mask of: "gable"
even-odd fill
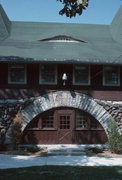
[[[10,32],[11,23],[6,14],[1,5],[0,6],[0,41],[6,38],[6,36],[7,38]]]
[[[115,41],[119,41],[117,42],[122,43],[122,5],[119,10],[113,20],[110,27],[112,35]]]

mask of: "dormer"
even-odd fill
[[[5,39],[9,36],[11,27],[11,22],[8,17],[1,5],[0,6],[0,41],[1,41]]]
[[[63,35],[60,35],[56,36],[44,39],[38,41],[42,41],[53,42],[79,42],[86,43],[86,41],[79,39],[69,36]]]

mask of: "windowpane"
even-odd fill
[[[74,79],[76,84],[89,84],[89,66],[85,65],[76,65],[74,68]]]
[[[45,83],[54,84],[56,81],[56,66],[52,65],[42,65],[40,69],[40,82],[44,84]]]
[[[26,79],[25,81],[25,66],[23,65],[11,65],[9,68],[9,82],[12,83],[25,83]]]
[[[60,129],[70,129],[70,116],[60,116]]]
[[[85,113],[77,111],[76,114],[76,128],[81,128],[81,129],[89,127],[88,126],[88,117]]]
[[[54,118],[53,116],[48,116],[44,118],[43,117],[42,124],[42,128],[53,128],[53,124]]]
[[[90,118],[90,128],[93,129],[102,129],[102,126],[101,125],[96,119]]]
[[[107,66],[105,67],[104,68],[104,84],[107,85],[119,85],[119,68],[117,67]]]

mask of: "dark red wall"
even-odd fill
[[[102,65],[91,65],[91,85],[89,86],[81,86],[72,85],[72,83],[73,65],[71,64],[67,65],[61,64],[58,65],[58,84],[56,85],[39,85],[39,64],[33,63],[35,64],[27,64],[27,84],[25,85],[21,85],[11,84],[13,85],[8,84],[8,65],[7,63],[5,64],[0,64],[0,99],[18,99],[31,97],[36,96],[40,96],[40,95],[54,91],[61,90],[67,90],[76,91],[87,94],[88,95],[94,98],[96,98],[106,100],[113,100],[120,101],[122,98],[122,67],[120,67],[120,86],[116,87],[108,86],[103,86],[102,83]],[[68,81],[65,87],[62,84],[62,72],[66,72],[68,76]]]

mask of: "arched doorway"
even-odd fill
[[[85,111],[74,108],[62,107],[58,107],[60,108],[54,108],[41,113],[30,121],[30,122],[26,127],[23,133],[23,143],[34,144],[104,144],[107,140],[107,136],[102,126],[93,116],[86,112]]]

